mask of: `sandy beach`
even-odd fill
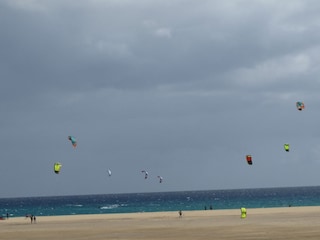
[[[145,213],[90,215],[56,216],[37,216],[37,222],[32,224],[29,218],[21,217],[12,218],[0,221],[0,235],[2,240],[17,239],[31,240],[44,239],[48,240],[55,239],[92,239],[96,240],[103,239],[173,239],[177,240],[200,239],[241,239],[245,240],[252,239],[320,239],[320,207],[289,207],[285,208],[247,209],[247,218],[243,219],[240,218],[240,210],[219,210],[185,211],[180,219],[178,212],[167,212]]]

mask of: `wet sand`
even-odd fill
[[[43,239],[49,240],[53,239],[57,240],[66,239],[92,239],[96,240],[115,239],[137,239],[141,240],[146,239],[152,240],[157,239],[169,240],[208,239],[241,239],[245,240],[254,239],[288,239],[292,240],[297,239],[320,239],[320,207],[289,207],[285,208],[247,209],[247,218],[243,219],[240,218],[240,209],[232,210],[220,210],[184,211],[180,219],[178,212],[165,212],[143,213],[87,215],[59,216],[45,217],[37,216],[37,222],[32,224],[29,218],[21,217],[12,218],[0,221],[0,240],[6,240],[30,239],[34,240]]]

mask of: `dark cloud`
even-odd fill
[[[1,52],[0,61],[0,112],[0,137],[3,178],[8,180],[0,185],[2,191],[0,197],[157,191],[315,185],[319,161],[317,119],[319,81],[318,10],[320,6],[314,0],[312,5],[299,0],[284,4],[273,1],[230,1],[223,3],[216,1],[156,1],[152,3],[145,1],[53,1],[11,0],[0,3]],[[63,162],[61,174],[55,175],[52,170],[55,161]],[[74,150],[66,137],[73,134],[78,140],[78,148]],[[305,101],[306,109],[302,113],[294,108],[297,100]],[[245,154],[253,154],[254,166],[246,166]],[[147,169],[151,177],[147,183],[141,174],[141,169]],[[284,142],[290,142],[292,149],[289,154],[283,151]],[[106,177],[108,167],[114,172],[112,178]],[[158,174],[165,179],[163,184],[158,184]]]

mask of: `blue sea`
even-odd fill
[[[0,216],[4,216],[8,213],[10,217],[26,216],[28,214],[39,216],[66,215],[87,214],[101,214],[122,213],[145,212],[175,211],[184,210],[227,209],[239,209],[240,207],[253,208],[287,207],[290,206],[320,206],[320,186],[314,187],[267,188],[255,189],[219,190],[193,191],[169,192],[145,193],[115,194],[91,195],[69,196],[33,197],[23,198],[4,198],[0,199]]]

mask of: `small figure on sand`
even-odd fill
[[[31,224],[34,223],[36,223],[36,216],[35,216],[31,214],[27,214],[26,217],[26,218],[30,218]]]
[[[182,216],[182,212],[183,211],[179,210],[179,215],[180,219]]]
[[[241,218],[243,219],[247,217],[247,212],[246,208],[242,207],[240,208],[241,214]]]

